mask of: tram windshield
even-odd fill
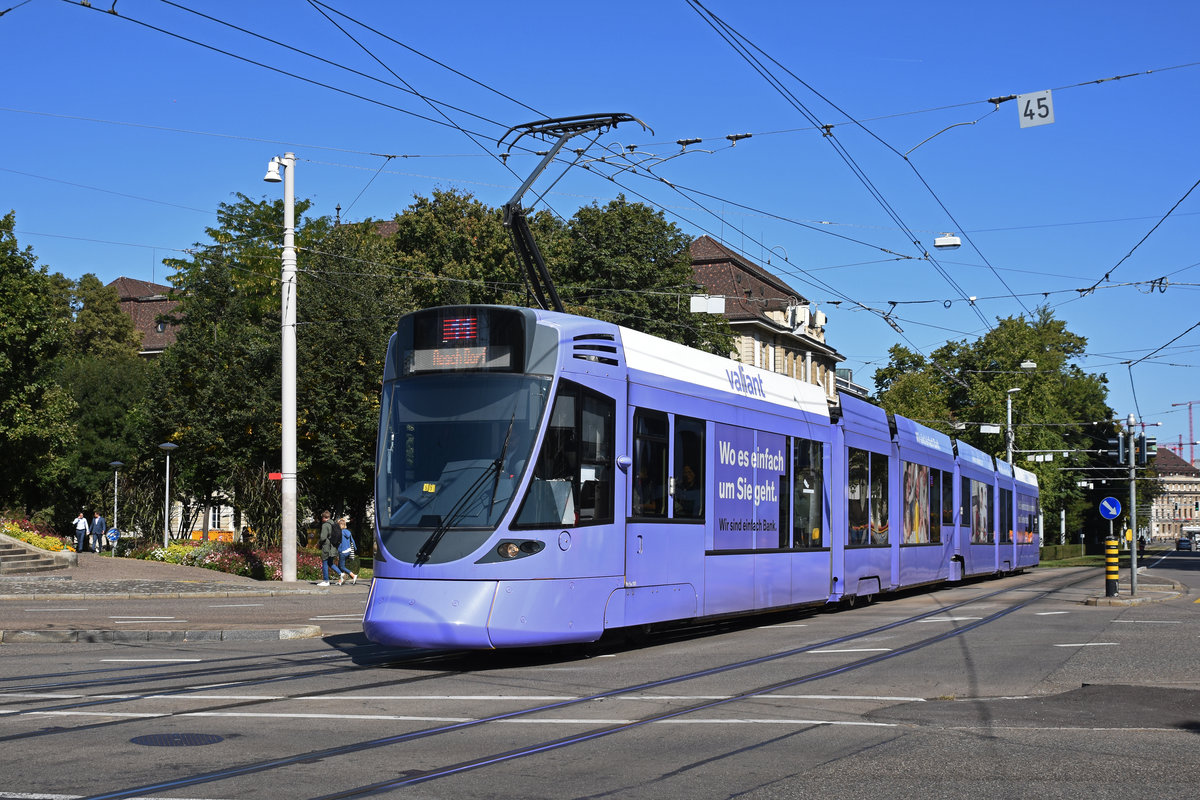
[[[551,383],[548,377],[492,373],[426,375],[385,383],[382,400],[384,406],[378,451],[377,500],[380,527],[452,530],[456,528],[493,528],[499,523],[529,461],[537,428],[546,405]]]

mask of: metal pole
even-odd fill
[[[163,544],[164,549],[168,546],[169,528],[170,492],[170,451],[169,448],[166,452],[165,485],[165,492],[164,513]]]
[[[280,159],[284,170],[284,240],[282,258],[282,295],[281,392],[282,420],[281,465],[282,579],[286,582],[297,581],[297,452],[296,429],[297,425],[296,378],[297,339],[296,335],[297,313],[296,257],[294,246],[294,154],[289,152]]]
[[[112,526],[114,529],[118,529],[118,522],[117,518],[118,512],[118,470],[114,470],[114,502],[113,521]]]
[[[1012,464],[1013,437],[1012,422],[1012,396],[1011,391],[1006,396],[1006,414],[1007,418],[1006,433],[1006,447],[1007,463]]]
[[[1131,534],[1130,543],[1131,587],[1131,596],[1135,596],[1137,592],[1137,553],[1136,538],[1138,534],[1136,500],[1136,467],[1134,426],[1136,422],[1135,416],[1131,413],[1128,417],[1128,423],[1126,434],[1128,438],[1127,445],[1127,454],[1129,466],[1130,488],[1130,524]]]

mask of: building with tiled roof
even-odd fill
[[[1158,476],[1162,492],[1153,502],[1151,512],[1151,538],[1162,540],[1173,540],[1183,536],[1192,536],[1200,531],[1200,470],[1175,453],[1165,447],[1159,446],[1153,461],[1153,467]]]
[[[172,287],[124,277],[120,277],[109,284],[117,289],[121,311],[129,315],[142,337],[139,354],[144,357],[155,357],[176,340],[176,327],[160,320],[160,316],[172,313],[179,301],[171,297]]]
[[[826,316],[776,276],[705,234],[691,244],[692,265],[697,282],[704,286],[711,296],[724,298],[724,313],[736,337],[737,345],[731,356],[741,361],[823,387],[828,398],[835,401],[839,389],[863,396],[867,392],[854,384],[849,374],[838,375],[837,364],[845,358],[825,342]]]

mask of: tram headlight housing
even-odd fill
[[[521,541],[505,540],[498,545],[495,552],[502,559],[509,560],[521,557],[535,554],[544,549],[546,543],[536,540],[527,540]]]

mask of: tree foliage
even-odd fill
[[[49,501],[48,491],[68,473],[75,428],[72,418],[77,406],[55,377],[55,361],[67,339],[70,317],[67,283],[60,275],[50,276],[45,267],[39,267],[31,248],[21,249],[14,234],[15,214],[11,212],[0,219],[0,307],[5,311],[0,318],[0,449],[5,455],[0,461],[0,506],[17,505],[28,517]]]
[[[1007,400],[1012,397],[1015,461],[1038,476],[1043,508],[1049,512],[1066,509],[1071,526],[1082,526],[1092,502],[1076,484],[1083,473],[1068,469],[1104,463],[1096,453],[1112,432],[1112,411],[1107,405],[1106,378],[1085,372],[1072,361],[1084,353],[1087,339],[1072,333],[1044,307],[1031,318],[1000,318],[996,327],[974,342],[952,340],[926,357],[901,346],[892,347],[888,365],[877,370],[875,378],[878,399],[887,410],[915,419],[1003,459],[1006,455]],[[1021,450],[1056,454],[1053,462],[1028,462],[1021,457]],[[1001,434],[981,433],[980,424],[1000,425]],[[1021,370],[1021,362],[1036,363],[1034,371]]]
[[[594,204],[580,209],[569,222],[564,258],[558,261],[560,291],[568,310],[624,325],[644,332],[725,356],[732,348],[732,334],[724,317],[690,313],[690,295],[703,292],[691,268],[690,239],[660,213],[642,203],[629,203],[622,195],[602,208]]]

